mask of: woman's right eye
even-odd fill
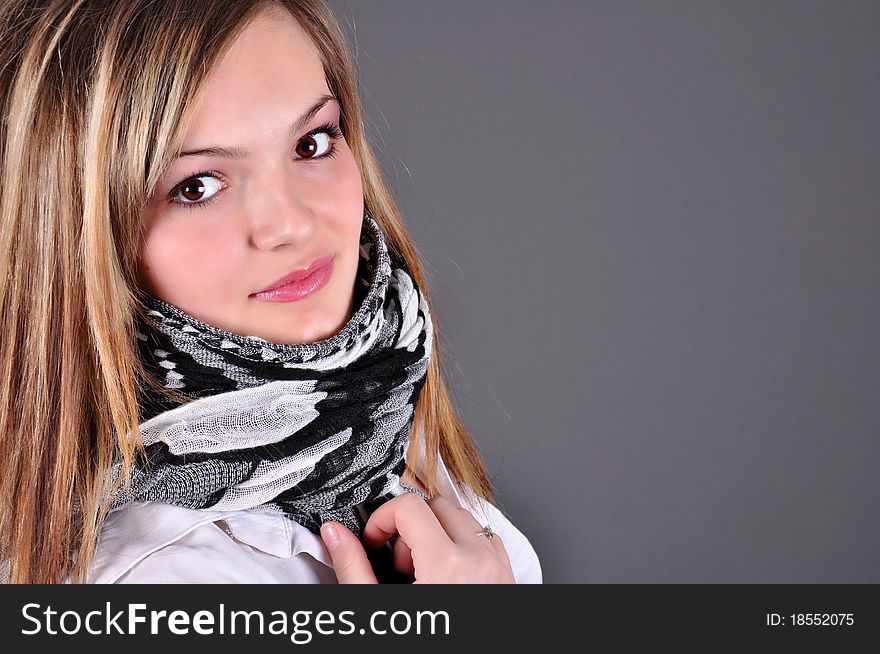
[[[226,184],[219,180],[214,173],[208,171],[197,173],[177,185],[170,193],[171,203],[192,208],[204,206],[211,203],[216,197],[218,192],[226,188]]]

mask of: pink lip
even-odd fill
[[[315,261],[308,268],[295,271],[278,280],[264,290],[254,293],[250,297],[264,301],[285,302],[301,299],[322,288],[329,280],[332,275],[333,269],[332,255]]]

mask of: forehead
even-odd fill
[[[287,11],[262,11],[233,42],[207,81],[200,96],[195,119],[185,139],[187,143],[215,139],[233,126],[249,126],[255,129],[289,123],[293,117],[301,114],[317,96],[328,91],[323,68],[318,51],[308,35]]]

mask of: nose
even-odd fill
[[[317,218],[311,205],[295,192],[292,184],[280,182],[277,176],[271,188],[264,188],[263,201],[251,203],[249,226],[251,244],[258,249],[269,251],[288,244],[299,245],[306,243],[311,239],[316,228]]]

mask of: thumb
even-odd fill
[[[376,584],[377,581],[370,562],[365,551],[358,538],[346,527],[342,523],[335,521],[327,521],[321,527],[321,537],[330,554],[337,579],[340,584]]]

